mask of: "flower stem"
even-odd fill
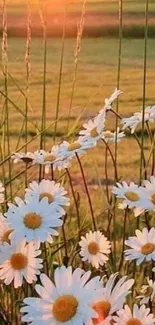
[[[126,231],[126,224],[128,211],[128,207],[127,209],[126,207],[124,217],[123,231],[123,235],[122,250],[121,257],[119,267],[119,272],[121,269],[123,264],[124,256],[125,241]]]
[[[117,167],[113,154],[109,146],[105,140],[103,138],[102,140],[106,146],[109,152],[112,159],[113,164],[115,173],[115,177],[116,181],[118,180]]]
[[[80,233],[80,226],[81,228],[80,216],[78,203],[76,197],[75,190],[74,192],[74,187],[73,185],[71,176],[69,171],[66,167],[66,171],[69,181],[70,185],[73,198],[76,210],[78,224],[79,234],[79,241],[81,236]]]
[[[76,154],[76,155],[78,162],[81,172],[84,185],[88,200],[89,205],[92,218],[93,227],[95,231],[97,230],[97,226],[96,224],[95,217],[93,209],[91,200],[87,184],[83,168],[79,157],[77,153]]]
[[[105,152],[105,171],[106,185],[106,190],[107,200],[109,204],[109,195],[108,180],[108,150],[106,145]]]

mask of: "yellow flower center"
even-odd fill
[[[142,325],[141,321],[140,320],[136,318],[133,318],[129,320],[126,322],[126,325]]]
[[[155,203],[155,193],[151,196],[151,200],[154,205]]]
[[[53,195],[47,192],[44,192],[40,194],[39,199],[40,201],[45,197],[49,198],[48,199],[48,203],[52,203],[54,200],[54,199]]]
[[[129,191],[125,193],[125,197],[129,200],[134,202],[139,200],[139,197],[137,193],[130,191]]]
[[[49,162],[47,161],[52,162],[55,160],[55,157],[51,154],[47,155],[44,159],[44,162]]]
[[[113,138],[113,133],[109,131],[105,131],[104,134],[105,137],[110,139]]]
[[[92,137],[96,137],[100,134],[97,132],[97,127],[93,128],[90,132],[90,136]]]
[[[40,227],[42,224],[42,218],[39,214],[33,213],[29,213],[25,215],[24,219],[24,223],[27,228],[35,230],[36,229],[40,228]]]
[[[107,301],[100,301],[95,303],[94,303],[92,307],[98,314],[98,318],[93,318],[93,324],[95,325],[99,324],[104,321],[104,320],[109,314],[111,308],[111,304]]]
[[[153,288],[152,287],[148,287],[144,293],[145,297],[150,297],[151,296],[153,292]]]
[[[20,270],[24,269],[27,265],[28,261],[26,256],[21,253],[16,253],[12,255],[10,261],[12,268],[16,270]]]
[[[75,315],[77,311],[78,303],[77,299],[74,296],[70,295],[63,295],[56,299],[56,300],[53,305],[53,315],[55,319],[59,322],[66,322],[73,318]]]
[[[99,252],[99,245],[95,242],[90,242],[88,245],[88,250],[90,254],[95,255]]]
[[[3,235],[1,240],[3,243],[6,242],[9,244],[10,244],[10,241],[9,236],[13,230],[11,229],[7,230]]]
[[[78,142],[76,141],[72,143],[68,146],[68,150],[71,151],[73,151],[77,149],[80,149],[81,148],[81,144]]]
[[[141,247],[141,250],[142,254],[147,255],[151,254],[155,249],[155,244],[151,243],[147,243]]]

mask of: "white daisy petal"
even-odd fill
[[[154,260],[155,254],[155,228],[153,227],[149,230],[146,228],[145,227],[141,233],[141,231],[137,229],[136,232],[136,236],[132,237],[129,237],[129,239],[125,241],[126,245],[130,247],[132,248],[130,249],[125,250],[125,256],[126,260],[131,260],[129,261],[136,260],[137,265],[140,265],[143,261],[147,261]]]
[[[99,268],[99,265],[103,265],[108,259],[108,258],[107,254],[111,254],[110,253],[111,244],[110,243],[104,235],[99,231],[94,232],[90,231],[90,232],[86,234],[86,239],[85,237],[81,237],[81,242],[80,240],[79,244],[81,247],[80,254],[82,258],[83,261],[89,260],[87,261],[92,264],[95,268]]]
[[[41,275],[41,281],[42,285],[36,285],[36,289],[41,298],[28,298],[24,299],[25,306],[21,308],[21,312],[25,314],[22,318],[22,321],[33,322],[30,324],[37,324],[72,325],[81,325],[86,324],[93,317],[98,316],[91,306],[92,302],[95,297],[99,296],[100,292],[94,285],[98,282],[98,278],[91,282],[91,286],[89,288],[88,274],[90,277],[90,273],[85,275],[84,271],[79,269],[79,270],[72,274],[72,267],[65,268],[63,265],[61,268],[56,269],[54,276],[55,280],[55,285],[50,281],[46,275]],[[77,281],[80,284],[77,288]],[[87,280],[87,286],[85,283]]]
[[[24,277],[27,282],[31,284],[35,281],[37,280],[36,275],[40,274],[40,270],[42,267],[43,260],[35,257],[39,255],[40,251],[37,251],[36,246],[31,243],[26,245],[26,241],[24,239],[23,241],[16,243],[18,242],[11,242],[11,244],[3,243],[5,244],[1,247],[0,274],[0,279],[4,281],[6,285],[9,285],[14,279],[14,287],[16,288],[21,287]],[[31,267],[33,264],[33,268]]]
[[[116,279],[118,275],[118,273],[114,273],[116,274],[112,274],[103,288],[99,299],[95,299],[92,305],[94,309],[98,314],[98,318],[95,321],[95,324],[99,324],[105,325],[108,324],[110,325],[112,320],[113,320],[113,314],[121,308],[122,308],[125,301],[126,296],[130,293],[130,289],[135,281],[133,279],[127,280],[126,276],[123,277],[115,284]],[[92,322],[91,322],[87,324],[89,325],[93,325],[94,323]]]
[[[13,229],[10,235],[11,239],[17,240],[25,238],[29,242],[34,241],[35,243],[44,242],[50,239],[51,242],[51,235],[56,235],[57,233],[55,229],[63,224],[63,221],[60,219],[64,213],[58,206],[54,206],[48,203],[48,198],[44,196],[40,202],[39,196],[35,195],[31,201],[21,203],[19,205],[9,205],[9,208],[5,215],[9,224],[10,228]],[[53,228],[53,233],[52,231]]]
[[[142,305],[139,307],[135,304],[133,307],[133,311],[130,310],[130,309],[127,305],[123,308],[125,309],[119,309],[121,310],[117,311],[117,316],[115,316],[113,317],[116,325],[124,325],[128,324],[137,325],[137,324],[142,325],[153,325],[154,323],[154,319],[153,314],[150,313],[150,309],[145,307],[146,306]]]

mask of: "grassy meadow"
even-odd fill
[[[72,132],[68,135],[68,118],[74,71],[74,51],[76,42],[75,38],[65,39],[62,72],[61,88],[59,106],[59,119],[57,125],[56,142],[60,143],[65,137],[71,138],[76,134],[86,120],[95,115],[104,106],[104,98],[112,93],[117,84],[119,38],[101,38],[83,38],[78,63],[77,74],[70,121],[69,121]],[[8,67],[9,71],[8,84],[9,124],[9,129],[11,152],[15,151],[23,145],[26,137],[30,142],[27,148],[31,151],[38,149],[39,141],[37,134],[41,129],[41,119],[43,103],[43,77],[44,69],[43,58],[44,54],[43,39],[32,37],[30,63],[31,67],[27,127],[27,132],[24,125],[26,82],[25,54],[26,44],[26,37],[9,37],[8,42]],[[119,100],[119,112],[124,117],[128,117],[137,111],[141,110],[143,105],[143,78],[144,56],[144,40],[140,38],[122,38],[122,45],[120,84],[120,88],[123,92]],[[60,38],[48,38],[47,43],[46,101],[46,127],[49,127],[46,133],[46,149],[50,149],[53,144],[59,81],[59,71],[62,42]],[[123,179],[139,180],[139,150],[135,141],[132,137],[127,137],[118,145],[118,164],[119,176]],[[105,176],[103,168],[104,164],[104,150],[101,156],[100,150],[96,149],[95,159],[90,153],[89,159],[82,158],[86,165],[90,186],[94,200],[94,206],[98,206],[96,199],[96,190],[104,181]],[[154,89],[155,63],[154,59],[155,45],[153,39],[148,39],[147,50],[146,98],[145,99],[146,105],[154,105],[155,98]],[[118,1],[95,1],[88,1],[85,6],[88,17],[91,12],[103,15],[112,13],[118,19]],[[15,28],[19,25],[16,33],[20,32],[20,21],[17,16],[21,19],[26,15],[26,1],[8,1],[8,27],[11,21],[16,22]],[[137,2],[131,1],[123,1],[123,13],[132,19],[138,14],[137,25],[141,17],[144,25],[144,14],[145,8],[143,0]],[[54,14],[60,13],[64,8],[61,1],[51,5],[47,0],[48,14],[54,10]],[[82,2],[70,2],[68,11],[80,13]],[[75,163],[73,177],[81,190],[80,173]],[[107,125],[111,130],[115,130],[115,117],[110,113]],[[2,109],[1,114],[2,127],[1,132],[2,143],[6,146],[7,141],[3,133],[3,122],[5,118]],[[36,1],[31,2],[32,13],[39,16]],[[109,158],[109,185],[113,176],[112,164]],[[149,13],[153,18],[154,2],[149,1]],[[21,166],[13,166],[12,175],[21,171]],[[1,92],[1,105],[4,105],[4,90],[2,85]],[[8,173],[0,170],[7,183],[9,179]],[[146,136],[146,153],[150,151],[150,145]],[[0,84],[3,85],[3,72],[0,76]],[[22,176],[20,178],[15,181],[21,183]],[[96,166],[92,172],[92,163]],[[30,179],[33,174],[30,169]],[[36,23],[40,25],[39,18]],[[27,22],[24,20],[25,28]],[[129,160],[129,149],[131,152]],[[32,24],[34,17],[32,14]]]
[[[93,117],[102,107],[104,103],[104,98],[108,96],[116,86],[117,80],[117,69],[118,61],[116,53],[118,53],[118,39],[96,38],[98,39],[83,39],[82,46],[78,64],[78,68],[75,93],[73,101],[72,115],[71,117],[72,123],[83,112],[78,126],[81,127],[82,123],[90,117]],[[122,43],[122,51],[121,70],[120,87],[123,93],[120,98],[119,111],[122,116],[127,117],[131,115],[142,108],[143,86],[144,42],[140,39],[127,41],[125,38]],[[19,107],[24,113],[24,97],[21,93],[25,91],[26,85],[26,75],[24,62],[25,48],[25,39],[10,38],[8,43],[9,67],[9,86],[10,118],[11,116],[10,131],[13,136],[18,136],[21,132],[19,120],[22,122],[22,116],[17,110]],[[41,120],[42,100],[42,95],[43,57],[43,45],[41,39],[33,39],[32,42],[30,87],[29,98],[29,114],[28,131],[29,135],[35,134],[36,130],[32,124],[34,120],[40,125]],[[47,125],[51,124],[55,119],[55,115],[57,99],[59,73],[58,69],[60,61],[61,40],[57,39],[49,39],[47,44],[48,52],[47,56],[46,109]],[[61,120],[58,124],[58,137],[63,137],[67,135],[65,128],[67,121],[72,85],[74,66],[74,54],[75,40],[65,40],[65,49],[63,61],[62,81],[61,90],[60,105],[59,109]],[[148,42],[147,73],[147,82],[146,105],[153,104],[155,100],[154,89],[154,76],[155,68],[154,55],[155,47],[154,42],[151,38]],[[114,119],[110,118],[110,127],[114,130]],[[53,135],[52,127],[48,132],[48,137]],[[1,74],[0,82],[3,83],[3,75]],[[17,109],[10,103],[12,102],[17,105]]]
[[[8,24],[8,34],[3,33],[3,38],[7,36],[8,74],[6,79],[3,69],[4,59],[4,53],[2,53],[0,68],[0,178],[5,185],[5,200],[1,211],[5,213],[7,203],[17,196],[24,197],[24,189],[32,179],[38,181],[38,175],[46,179],[53,179],[53,174],[45,175],[44,170],[35,165],[30,167],[21,162],[15,165],[11,159],[6,159],[16,151],[27,152],[33,152],[41,148],[40,132],[43,132],[43,146],[45,150],[50,150],[54,144],[60,144],[63,140],[74,141],[84,123],[95,116],[104,105],[105,99],[110,96],[118,85],[123,92],[112,107],[123,117],[130,117],[136,112],[141,111],[144,106],[155,105],[155,93],[154,89],[155,79],[155,43],[153,38],[155,29],[155,1],[149,1],[148,20],[148,31],[149,37],[146,44],[144,39],[145,25],[145,1],[123,0],[123,21],[121,51],[119,58],[120,45],[119,32],[119,10],[118,1],[110,1],[90,0],[86,2],[86,11],[83,34],[80,40],[79,50],[76,67],[75,62],[75,56],[76,39],[83,1],[69,1],[66,25],[66,33],[62,38],[63,17],[65,5],[65,1],[55,1],[47,0],[47,40],[43,39],[43,30],[39,14],[37,0],[30,1],[32,18],[32,39],[26,40],[27,9],[26,1],[22,0],[7,1]],[[71,199],[71,206],[67,207],[63,226],[58,238],[54,244],[42,244],[44,262],[43,269],[53,276],[53,261],[62,264],[65,260],[76,267],[78,263],[88,270],[90,265],[80,263],[78,244],[79,236],[92,229],[91,204],[99,230],[103,231],[112,242],[112,251],[108,267],[99,271],[92,268],[93,273],[103,275],[104,271],[111,273],[116,271],[119,263],[122,275],[127,274],[134,277],[142,271],[123,261],[123,252],[126,237],[134,233],[136,227],[142,228],[148,220],[153,228],[153,213],[149,216],[143,215],[139,224],[139,219],[133,218],[133,212],[126,209],[127,213],[119,209],[114,196],[111,192],[112,185],[116,182],[113,163],[106,146],[101,140],[96,147],[88,150],[88,153],[81,158],[87,185],[76,158],[69,169],[75,194],[74,198],[71,184],[67,176],[67,171],[54,172],[54,179],[61,182]],[[116,161],[118,177],[118,181],[135,182],[139,184],[140,178],[144,178],[144,169],[140,175],[141,152],[135,139],[127,129],[125,138],[118,143],[117,148],[115,143],[109,145]],[[18,309],[25,294],[34,294],[34,286],[26,286],[17,292],[11,287],[14,297],[14,303],[8,289],[7,295],[4,287],[0,281],[4,298],[3,306],[12,321],[11,325],[20,325],[21,321]],[[154,124],[150,124],[150,133],[145,129],[142,147],[146,160],[152,155],[147,167],[150,167],[154,157],[154,153],[152,149]],[[114,132],[116,128],[116,116],[111,112],[107,112],[106,128]],[[30,45],[29,62],[30,74],[28,79],[25,61],[25,54],[28,50],[28,40]],[[81,226],[76,227],[77,217],[75,211],[76,202],[79,210]],[[149,272],[144,267],[138,286],[142,284],[143,279]],[[141,143],[142,128],[138,127],[135,132]],[[145,95],[144,93],[145,63],[146,65]],[[89,190],[91,199],[90,203],[86,186]],[[137,286],[133,293],[133,298],[137,293]],[[42,114],[46,118],[43,124]],[[74,84],[72,105],[71,98]],[[74,78],[77,67],[75,85]],[[69,115],[70,104],[72,113]],[[62,250],[58,247],[63,243]],[[1,31],[5,26],[0,26]]]
[[[64,58],[59,113],[59,117],[56,138],[58,144],[64,139],[72,140],[84,122],[95,115],[104,106],[104,99],[113,92],[117,82],[117,59],[118,43],[117,39],[101,39],[84,39],[82,43],[82,48],[79,59],[76,85],[70,122],[70,128],[73,128],[73,134],[68,138],[67,126],[68,124],[68,113],[71,93],[73,72],[74,67],[73,56],[75,44],[75,40],[70,39],[65,41],[65,51]],[[25,143],[25,131],[23,126],[24,118],[18,110],[19,108],[24,115],[25,107],[25,98],[22,93],[24,93],[26,85],[24,61],[25,45],[25,40],[22,38],[11,38],[8,43],[9,47],[9,89],[8,93],[9,103],[9,128],[11,152],[13,153]],[[123,92],[119,101],[119,112],[122,116],[127,117],[142,109],[143,95],[143,41],[140,39],[127,41],[123,39],[123,44],[120,88]],[[43,51],[39,50],[43,48],[41,39],[33,39],[32,44],[30,90],[29,94],[28,127],[27,133],[28,141],[31,141],[27,148],[28,151],[33,151],[38,149],[40,140],[37,134],[41,128],[41,120],[43,96],[42,97],[43,87]],[[105,159],[105,149],[102,143],[95,149],[91,150],[87,155],[82,158],[83,165],[85,169],[93,205],[99,220],[103,223],[103,217],[105,214],[105,227],[107,227],[106,213],[108,206],[105,193],[106,177],[104,169]],[[58,69],[60,58],[61,40],[57,39],[48,39],[48,46],[47,76],[46,87],[46,127],[51,126],[46,133],[46,150],[52,149],[55,124],[55,114],[57,102],[58,84]],[[118,164],[117,166],[120,180],[127,180],[138,181],[139,177],[139,161],[140,151],[138,145],[133,137],[128,136],[118,144]],[[84,221],[83,230],[90,224],[89,213],[89,207],[86,202],[86,198],[79,168],[75,160],[72,166],[71,173],[73,182],[80,197],[81,214],[85,216]],[[155,48],[153,40],[149,40],[149,51],[147,77],[147,90],[146,105],[153,104],[155,100],[154,85],[153,87],[155,71],[154,52]],[[16,186],[14,194],[23,195],[25,181],[22,174],[15,181]],[[113,183],[114,173],[111,159],[109,156],[108,161],[108,183],[110,187]],[[12,178],[25,169],[22,163],[15,166],[12,162]],[[36,179],[38,173],[36,167],[31,167],[28,173],[28,180]],[[115,130],[115,119],[113,115],[109,114],[107,126],[111,130]],[[151,146],[147,137],[145,138],[145,153],[149,155]],[[5,178],[6,184],[9,180],[8,165],[6,162],[5,171]],[[121,237],[120,216],[117,220],[117,233]],[[73,231],[72,223],[69,227],[71,235]],[[1,75],[0,83],[3,83],[3,76]],[[3,133],[1,130],[1,139],[3,139]],[[114,144],[111,147],[114,153]],[[3,103],[3,96],[1,96],[1,102]],[[2,113],[1,122],[4,118]]]
[[[117,0],[88,0],[86,3],[86,10],[89,12],[114,13],[116,16],[116,14],[118,10],[118,4]],[[139,0],[135,2],[134,0],[124,0],[123,3],[123,9],[125,13],[138,13],[140,14],[144,12],[145,8],[145,3],[143,0]],[[25,7],[26,9],[26,4],[24,0],[8,0],[8,13],[21,14],[23,14]],[[63,11],[65,3],[65,1],[59,0],[55,2],[51,2],[50,0],[47,0],[47,5],[50,12],[59,12]],[[68,1],[69,5],[69,11],[72,12],[81,12],[82,1],[80,0],[70,0],[72,1]],[[31,7],[33,12],[36,12],[37,10],[38,1],[36,0],[31,0]],[[149,0],[149,11],[152,12],[155,8],[155,4],[153,0]]]
[[[112,37],[118,37],[119,21],[118,16],[119,8],[117,0],[111,1],[100,1],[86,1],[85,10],[86,8],[85,23],[83,37],[101,37],[105,36]],[[130,0],[125,0],[123,3],[123,33],[124,37],[137,38],[137,37],[144,38],[145,14],[145,1],[141,0],[136,1]],[[26,35],[26,13],[27,9],[25,1],[14,1],[8,0],[8,35],[12,36],[25,37]],[[47,31],[49,37],[62,37],[63,21],[63,17],[65,9],[65,5],[66,1],[61,0],[52,2],[47,0]],[[78,21],[79,21],[82,7],[82,1],[77,0],[75,1],[68,1],[66,33],[66,37],[76,37]],[[31,0],[32,28],[33,36],[42,37],[42,30],[40,22],[38,0]],[[153,14],[155,7],[155,3],[151,0],[149,3],[148,13],[149,17],[149,28],[148,32],[150,37],[154,38],[155,28],[155,18]]]

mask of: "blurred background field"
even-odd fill
[[[0,63],[0,180],[5,186],[5,200],[3,208],[4,213],[7,208],[7,203],[14,200],[16,196],[24,197],[25,188],[33,180],[37,181],[42,178],[53,179],[64,186],[71,200],[71,204],[64,219],[64,227],[56,246],[67,239],[67,245],[73,247],[72,254],[76,248],[78,241],[79,230],[77,226],[75,199],[81,222],[80,229],[80,236],[92,228],[91,219],[92,209],[98,226],[108,237],[113,242],[115,259],[119,261],[120,254],[125,237],[134,232],[138,219],[133,217],[132,211],[124,215],[124,210],[120,210],[111,193],[111,187],[118,181],[134,182],[140,184],[146,170],[141,166],[143,154],[145,155],[148,178],[153,171],[155,155],[153,149],[155,140],[153,122],[149,131],[145,129],[141,152],[134,136],[127,129],[126,137],[117,144],[109,144],[109,151],[101,140],[95,148],[88,150],[86,155],[81,158],[85,179],[76,158],[69,169],[72,186],[66,170],[56,171],[45,174],[43,167],[27,165],[23,161],[15,165],[10,156],[15,152],[33,152],[40,149],[50,150],[54,144],[59,144],[64,140],[71,142],[76,138],[83,124],[96,115],[105,103],[105,98],[110,96],[117,86],[123,92],[115,102],[113,108],[123,117],[129,117],[140,111],[146,106],[155,105],[155,93],[154,89],[155,81],[155,0],[33,0],[2,0],[1,5],[1,18],[0,29],[2,37],[2,55]],[[116,116],[111,112],[107,112],[106,129],[116,131]],[[136,136],[141,144],[143,138],[141,125],[136,131]],[[62,248],[61,254],[57,253],[51,258],[61,260],[61,256],[67,255]],[[19,301],[16,295],[12,301],[11,290],[10,299],[12,305]],[[143,227],[146,221],[143,216],[138,227]],[[82,33],[80,29],[81,12],[84,28]],[[7,7],[7,20],[2,5],[6,3]],[[90,193],[91,200],[85,186],[86,182]],[[72,187],[76,193],[73,201]],[[47,7],[46,13],[43,9],[45,3]],[[109,152],[113,155],[114,165]],[[16,321],[12,325],[21,324]],[[120,121],[117,125],[121,127]],[[28,2],[30,6],[28,11]]]
[[[92,117],[101,109],[104,104],[104,99],[113,92],[117,82],[117,68],[118,60],[116,54],[118,51],[118,39],[97,38],[92,38],[82,40],[82,46],[78,66],[77,80],[73,105],[72,119],[79,115],[84,108],[82,119]],[[120,97],[120,113],[124,116],[129,116],[136,111],[141,109],[142,104],[143,80],[143,40],[139,39],[132,39],[129,41],[124,39],[122,43],[122,52],[121,75],[120,87],[124,93]],[[25,51],[25,39],[10,38],[8,43],[9,53],[9,71],[10,75],[9,82],[9,99],[14,102],[21,108],[24,106],[24,98],[11,78],[12,76],[16,84],[20,86],[23,93],[26,86],[26,78],[24,61]],[[30,90],[29,99],[31,108],[29,111],[29,119],[35,118],[39,124],[42,102],[42,88],[43,66],[43,44],[41,39],[32,39],[31,69]],[[47,96],[47,122],[54,120],[59,76],[58,69],[60,61],[61,39],[49,39],[47,47],[47,78],[46,82]],[[63,63],[62,81],[60,105],[60,111],[64,125],[68,115],[68,109],[70,101],[74,63],[74,57],[75,39],[65,40],[65,47]],[[154,89],[155,75],[155,62],[154,58],[155,48],[154,40],[150,39],[148,43],[147,85],[147,92],[146,103],[151,105],[155,99]],[[12,115],[12,119],[17,123],[17,112],[14,107],[10,108]],[[11,124],[11,131],[17,132],[17,126]],[[59,135],[65,135],[64,130],[61,129],[59,124]],[[1,83],[3,82],[3,78],[1,74]]]
[[[119,30],[119,12],[118,1],[87,1],[86,6],[85,27],[78,62],[77,76],[70,120],[70,128],[75,126],[72,136],[76,135],[79,129],[86,120],[94,116],[104,106],[104,98],[110,95],[117,85],[118,72]],[[143,102],[144,48],[145,14],[145,1],[141,0],[136,1],[124,0],[123,7],[122,48],[120,78],[120,88],[123,92],[119,101],[119,111],[122,116],[127,117],[142,109]],[[7,2],[8,16],[8,65],[9,69],[8,90],[9,114],[9,128],[11,152],[16,151],[25,141],[25,131],[24,124],[26,83],[25,54],[26,44],[27,2],[16,0]],[[65,3],[61,1],[54,2],[47,0],[47,63],[46,86],[46,126],[53,124],[46,133],[46,150],[52,147],[55,127],[54,123],[56,116],[56,111],[58,92],[60,59],[62,43],[62,28]],[[39,13],[38,1],[31,1],[32,26],[31,63],[30,90],[29,95],[27,136],[29,141],[35,137],[41,128],[41,119],[43,103],[43,83],[44,65],[43,61],[44,49],[42,37],[43,33]],[[82,1],[69,1],[66,25],[66,35],[64,45],[64,51],[62,71],[62,78],[59,109],[59,118],[56,138],[57,144],[67,137],[68,116],[74,72],[74,51],[76,43],[77,27],[81,16]],[[137,181],[139,174],[139,149],[133,138],[128,136],[118,145],[118,168],[120,178]],[[146,105],[153,105],[155,101],[154,85],[155,81],[155,62],[154,58],[155,46],[153,35],[155,28],[155,2],[149,0],[149,35],[147,51]],[[105,182],[105,176],[103,168],[105,154],[104,149],[96,149],[96,155],[92,157],[90,153],[83,161],[86,167],[88,181],[94,195],[95,202],[96,189]],[[4,78],[1,70],[0,78],[1,90],[1,106],[3,109],[4,99]],[[34,139],[27,148],[29,151],[39,149],[39,137]],[[75,163],[73,170],[73,177],[80,187],[80,174]],[[107,125],[111,130],[115,130],[115,119],[110,113]],[[3,136],[3,126],[4,116],[2,108],[1,113],[1,138],[3,142],[8,142]],[[113,177],[112,164],[109,158],[109,185]],[[151,149],[147,136],[145,142],[146,154]],[[21,166],[15,166],[13,173],[21,171]],[[34,173],[30,171],[30,179]],[[76,119],[81,115],[77,124]],[[8,176],[6,172],[5,176],[7,181]],[[95,167],[92,171],[92,163]]]
[[[118,15],[118,0],[88,0],[86,3],[86,15],[84,31],[84,37],[108,36],[109,37],[118,36],[118,28],[119,24]],[[124,37],[144,37],[144,24],[145,0],[123,0],[123,24],[124,26],[123,31]],[[8,34],[12,36],[26,36],[26,1],[22,0],[21,1],[15,0],[16,1],[8,0]],[[61,0],[55,1],[47,0],[47,20],[48,34],[49,36],[60,37],[62,32],[63,17],[64,7],[67,0]],[[82,1],[80,0],[72,0],[68,2],[68,9],[66,31],[67,37],[76,37],[77,31],[77,24],[81,13]],[[41,37],[42,33],[39,17],[38,8],[38,0],[31,0],[32,16],[32,27],[33,35]],[[149,36],[154,38],[155,28],[155,18],[154,14],[155,10],[155,2],[152,0],[149,1]]]

